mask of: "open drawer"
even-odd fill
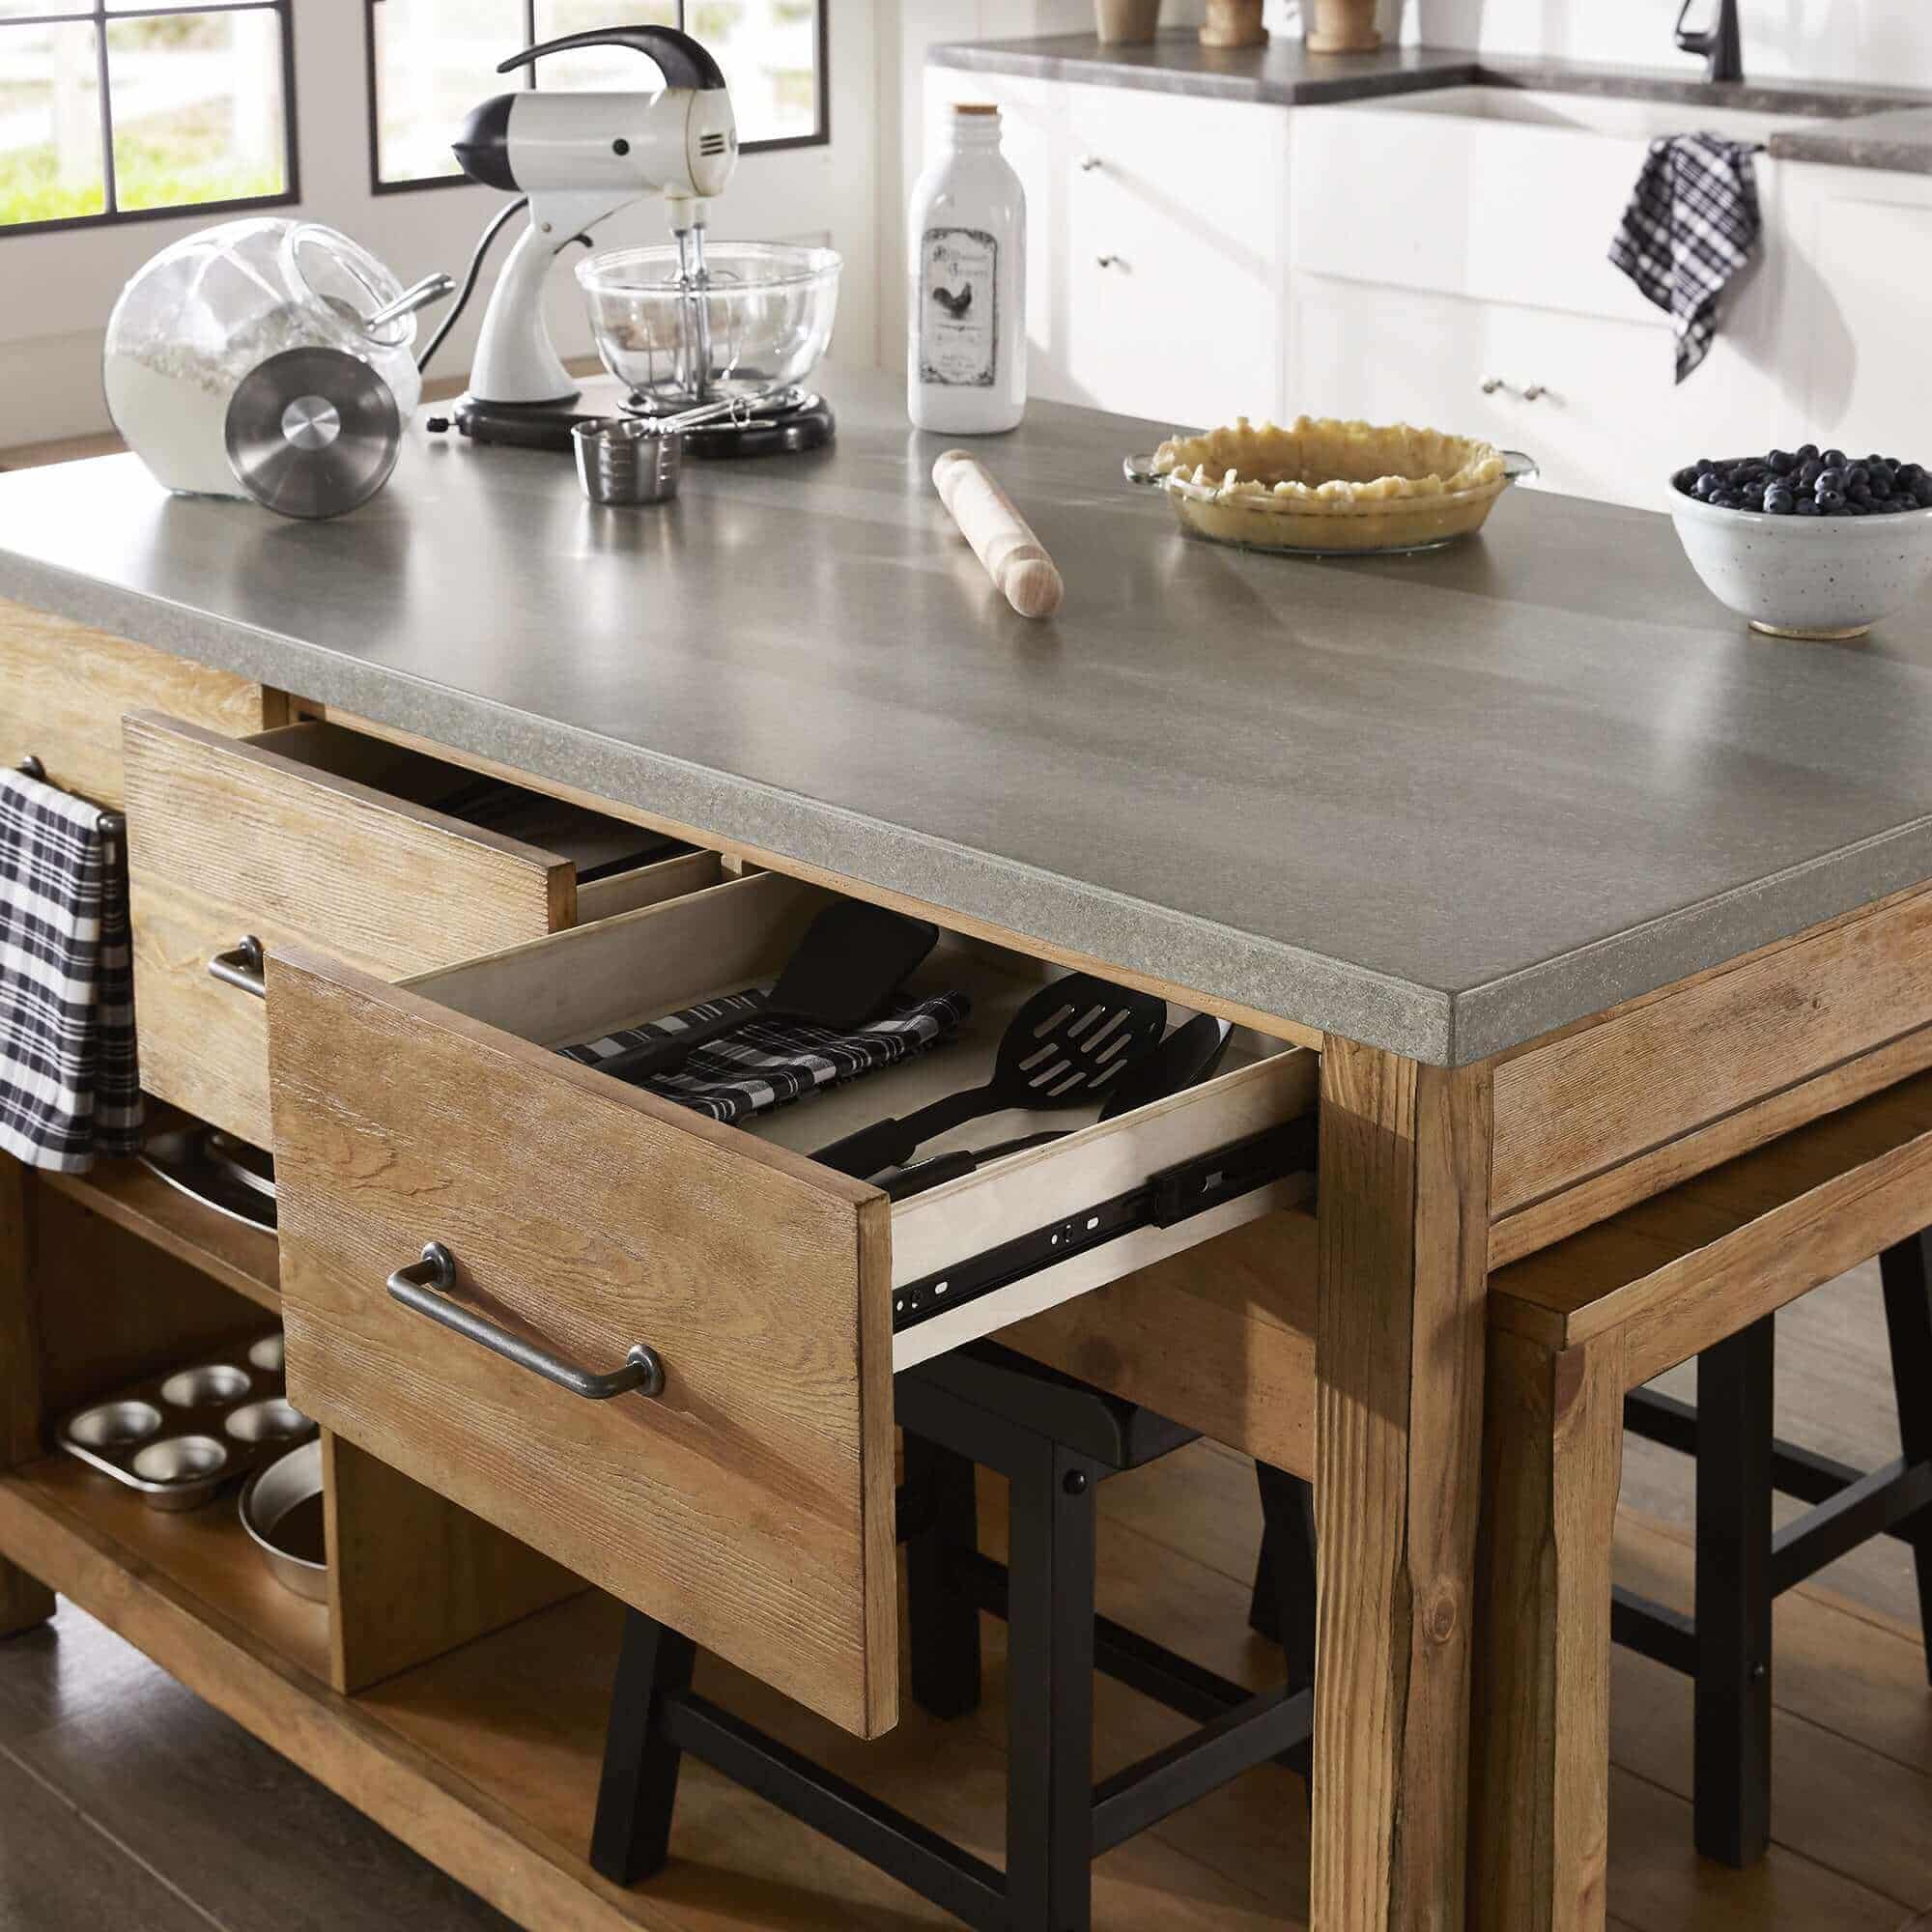
[[[656,835],[475,776],[466,769],[319,721],[235,739],[156,712],[134,711],[123,723],[141,1074],[147,1090],[248,1141],[265,1147],[270,1137],[261,969],[263,949],[306,938],[383,978],[396,978],[716,882],[717,857],[668,844]],[[580,884],[579,870],[593,868],[604,875]]]
[[[1238,1033],[1231,1071],[1106,1123],[1065,1113],[1046,1122],[1078,1130],[904,1202],[816,1164],[801,1151],[982,1078],[1007,1014],[1053,971],[1015,953],[948,936],[910,984],[974,996],[967,1033],[921,1058],[798,1102],[744,1129],[720,1125],[552,1051],[720,993],[771,980],[827,895],[778,875],[758,875],[391,987],[310,952],[274,952],[267,974],[291,1399],[320,1422],[857,1733],[872,1736],[896,1721],[894,1372],[1302,1198],[1312,1187],[1316,1056]],[[1005,1115],[976,1122],[935,1145],[989,1146],[1039,1117]],[[577,1391],[544,1378],[531,1351],[580,1367]],[[464,1335],[420,1313],[424,1289],[455,1308]],[[611,1377],[643,1384],[605,1398]]]

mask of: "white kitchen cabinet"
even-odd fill
[[[1279,414],[1283,403],[1289,117],[1280,109],[935,68],[927,73],[927,126],[954,99],[994,99],[1003,110],[1005,151],[1027,189],[1029,228],[1030,393],[1187,426]]]
[[[1797,180],[1788,342],[1804,366],[1810,438],[1861,453],[1876,449],[1924,461],[1932,447],[1932,355],[1928,348],[1927,265],[1932,263],[1932,178],[1812,165],[1791,170]]]
[[[933,67],[926,75],[927,123],[954,99],[993,99],[1005,108],[1008,150],[1029,191],[1032,393],[1185,425],[1307,413],[1397,420],[1487,437],[1538,458],[1547,487],[1642,506],[1665,503],[1669,471],[1691,461],[1815,440],[1918,455],[1932,449],[1932,396],[1912,266],[1932,258],[1932,179],[1757,158],[1765,239],[1760,258],[1731,288],[1713,353],[1682,386],[1675,383],[1672,327],[1606,260],[1611,239],[1656,134],[1709,126],[1739,138],[1764,139],[1778,117],[1631,99],[1480,87],[1336,106],[1266,107]]]

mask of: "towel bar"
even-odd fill
[[[120,812],[103,809],[99,815],[96,828],[99,836],[105,839],[119,841],[125,834],[125,818]],[[25,775],[46,782],[45,768],[38,756],[31,753],[20,761],[16,769]]]

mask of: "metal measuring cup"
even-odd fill
[[[659,503],[675,497],[681,473],[685,431],[718,420],[750,421],[760,398],[734,397],[658,418],[628,416],[577,422],[571,432],[578,475],[585,496],[594,503],[612,506]]]

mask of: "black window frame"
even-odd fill
[[[374,197],[473,185],[462,172],[398,181],[385,181],[381,174],[380,142],[380,116],[376,43],[375,13],[384,0],[363,0],[366,102],[370,190]],[[817,43],[815,53],[817,87],[817,128],[810,134],[742,143],[742,154],[766,153],[829,145],[831,138],[831,102],[829,73],[829,22],[831,0],[816,0]],[[520,0],[526,45],[536,43],[536,0]],[[521,86],[537,86],[536,62],[522,71]],[[679,25],[686,19],[689,0],[674,0]]]
[[[109,11],[105,0],[92,0],[86,10],[7,16],[0,28],[92,23],[96,33],[96,66],[101,105],[102,185],[107,206],[100,213],[0,225],[0,242],[17,236],[64,233],[208,214],[218,215],[292,206],[300,200],[297,122],[294,0],[155,0],[154,4]],[[107,34],[110,23],[198,14],[271,12],[280,20],[285,188],[279,194],[130,210],[116,208],[118,181],[114,156],[114,120]]]

